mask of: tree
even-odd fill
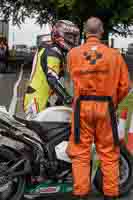
[[[19,25],[24,22],[26,17],[36,18],[37,23],[41,25],[49,21],[53,21],[57,19],[63,18],[75,21],[79,24],[80,28],[82,29],[84,21],[90,16],[98,16],[104,21],[105,25],[105,33],[110,31],[124,35],[131,32],[130,27],[133,23],[133,0],[77,0],[0,0],[1,15],[4,16],[4,19],[8,20],[12,18],[14,23]]]

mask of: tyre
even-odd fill
[[[20,200],[22,198],[24,190],[25,184],[25,179],[22,177],[13,178],[9,179],[8,177],[4,176],[0,176],[0,200]],[[9,165],[11,161],[12,161],[17,158],[16,157],[15,153],[1,146],[0,149],[0,173],[4,170],[5,172],[5,169],[9,169]]]
[[[119,186],[120,196],[124,196],[132,189],[133,185],[133,161],[130,154],[129,153],[125,146],[121,144],[120,147],[121,152],[120,161],[120,175]],[[102,173],[100,169],[100,167],[97,171],[94,181],[94,185],[95,185],[97,190],[102,193],[103,193],[102,186]]]

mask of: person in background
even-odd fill
[[[8,61],[9,53],[8,44],[6,38],[4,36],[0,36],[0,73],[5,73],[8,69]]]

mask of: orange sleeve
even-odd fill
[[[79,47],[75,47],[77,48],[72,48],[69,52],[67,56],[67,60],[68,70],[71,77],[72,78],[73,77],[73,73],[75,69],[75,68],[79,63],[80,52],[79,51]]]
[[[128,93],[129,89],[129,79],[128,68],[122,56],[122,55],[119,54],[118,57],[118,63],[116,64],[119,64],[115,67],[119,66],[120,70],[120,74],[118,88],[118,103],[120,103]]]

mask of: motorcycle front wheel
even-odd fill
[[[25,183],[25,179],[21,176],[9,179],[8,177],[4,176],[0,176],[0,200],[20,200],[22,198],[24,191]],[[3,171],[8,170],[9,170],[8,165],[8,164],[14,160],[15,160],[16,156],[15,153],[1,146],[0,149],[0,173],[1,175]]]
[[[127,193],[129,193],[133,186],[133,161],[131,157],[131,156],[126,148],[122,143],[120,146],[120,153],[121,151],[120,160],[120,171],[119,188],[119,196],[121,197],[127,195]],[[100,169],[100,167],[97,171],[94,181],[94,184],[96,188],[99,192],[103,193],[103,189],[102,185],[103,187],[102,173]]]

